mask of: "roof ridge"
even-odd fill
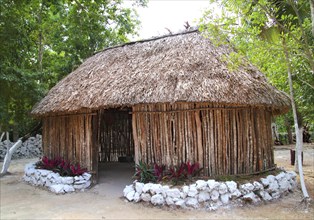
[[[122,44],[120,44],[113,46],[105,48],[99,51],[97,51],[92,55],[96,55],[97,54],[108,50],[117,48],[126,46],[131,45],[138,43],[143,43],[157,40],[169,37],[173,37],[181,35],[190,34],[190,33],[199,32],[199,31],[198,27],[193,28],[192,26],[191,30],[186,30],[172,34],[168,34],[155,37],[153,37],[146,39],[134,41],[127,42]]]

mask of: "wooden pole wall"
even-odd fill
[[[136,161],[142,160],[147,163],[155,163],[169,165],[177,165],[183,162],[199,162],[204,169],[204,175],[211,176],[223,175],[244,174],[263,171],[273,167],[274,161],[272,148],[271,125],[271,112],[263,108],[254,108],[220,105],[208,103],[177,103],[175,104],[165,104],[139,105],[133,106],[132,124],[135,149]]]
[[[93,182],[97,181],[96,177],[98,168],[98,154],[97,150],[95,150],[98,145],[97,140],[97,132],[92,132],[97,130],[97,116],[88,114],[82,114],[80,115],[76,115],[47,117],[43,118],[43,150],[44,155],[52,158],[56,157],[60,157],[75,163],[77,162],[80,163],[82,167],[86,167],[93,175]]]

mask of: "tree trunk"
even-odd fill
[[[0,137],[0,142],[1,142],[5,134],[5,132],[2,132],[1,136]]]
[[[312,34],[314,38],[314,0],[309,0],[310,2],[311,13],[312,27]]]
[[[39,123],[32,131],[21,138],[20,138],[10,149],[8,144],[8,147],[7,152],[5,157],[2,169],[0,175],[0,177],[4,176],[7,172],[8,168],[9,168],[12,156],[19,146],[21,146],[22,143],[30,137],[31,137],[32,134],[37,133],[37,132],[41,127],[41,123]],[[7,137],[8,139],[8,134]]]
[[[286,129],[288,137],[288,144],[293,144],[293,138],[291,126],[289,119],[290,118],[286,115],[285,114],[284,122]]]
[[[288,74],[288,78],[290,90],[290,94],[291,104],[293,112],[294,123],[295,127],[296,139],[296,145],[297,159],[295,165],[298,169],[300,180],[301,188],[303,193],[304,199],[305,203],[306,202],[310,199],[305,185],[303,171],[301,154],[303,146],[302,134],[303,134],[302,130],[302,126],[298,124],[298,119],[296,106],[294,98],[294,93],[292,81],[291,65],[290,60],[289,53],[286,44],[285,39],[285,35],[283,38],[283,47],[286,60],[287,70]]]
[[[22,139],[19,139],[12,147],[7,150],[7,153],[5,157],[2,169],[0,175],[0,177],[6,174],[8,169],[10,165],[11,159],[13,154],[22,143]]]
[[[43,41],[42,24],[42,16],[43,6],[43,2],[41,2],[41,6],[40,11],[38,17],[38,21],[40,28],[39,28],[38,45],[38,69],[41,74],[43,68],[43,66],[42,68],[43,52]]]
[[[16,142],[19,138],[18,124],[17,126],[16,123],[13,127],[13,142]]]

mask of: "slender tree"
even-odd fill
[[[207,35],[214,41],[221,43],[227,39],[238,49],[238,53],[233,54],[228,58],[233,65],[242,62],[243,55],[256,65],[260,67],[262,71],[266,73],[273,83],[285,90],[290,92],[296,136],[297,165],[300,177],[303,194],[305,201],[309,201],[309,197],[304,182],[301,159],[302,143],[302,125],[298,124],[298,117],[296,103],[295,89],[298,88],[298,99],[306,97],[309,103],[313,102],[312,97],[314,78],[313,39],[310,34],[310,18],[308,1],[263,1],[228,0],[219,2],[223,6],[221,15],[215,16],[212,12],[208,12],[201,21],[201,26]],[[301,83],[307,90],[301,90],[297,83]],[[306,109],[312,105],[304,105],[303,108]],[[287,78],[289,87],[285,87],[287,80]],[[302,80],[299,79],[302,74]]]

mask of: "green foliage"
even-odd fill
[[[305,0],[299,1],[270,1],[264,0],[258,1],[236,0],[222,0],[214,2],[222,9],[221,14],[216,14],[210,10],[206,12],[200,22],[200,27],[204,34],[217,44],[232,44],[237,52],[224,59],[228,61],[231,66],[231,70],[235,70],[239,65],[243,65],[243,57],[245,57],[265,74],[271,83],[279,89],[289,93],[289,86],[287,80],[287,66],[284,53],[282,40],[286,39],[289,52],[291,59],[293,75],[295,98],[300,114],[307,123],[314,124],[314,57],[313,53],[314,47],[314,38],[311,34],[311,23],[309,1]]]
[[[142,161],[139,161],[139,163],[135,165],[136,171],[133,177],[133,178],[138,180],[139,181],[143,183],[154,182],[152,183],[156,182],[157,179],[154,173],[154,169],[153,166],[146,163]]]
[[[106,47],[122,43],[128,41],[128,36],[136,34],[139,23],[135,9],[124,7],[122,0],[111,1],[55,0],[46,1],[40,0],[31,0],[27,1],[19,0],[14,1],[8,0],[2,0],[0,6],[0,122],[0,130],[18,129],[20,133],[25,133],[33,123],[29,113],[33,105],[41,99],[51,87],[81,64],[83,60]],[[143,6],[147,5],[147,0],[139,0],[133,3]]]

